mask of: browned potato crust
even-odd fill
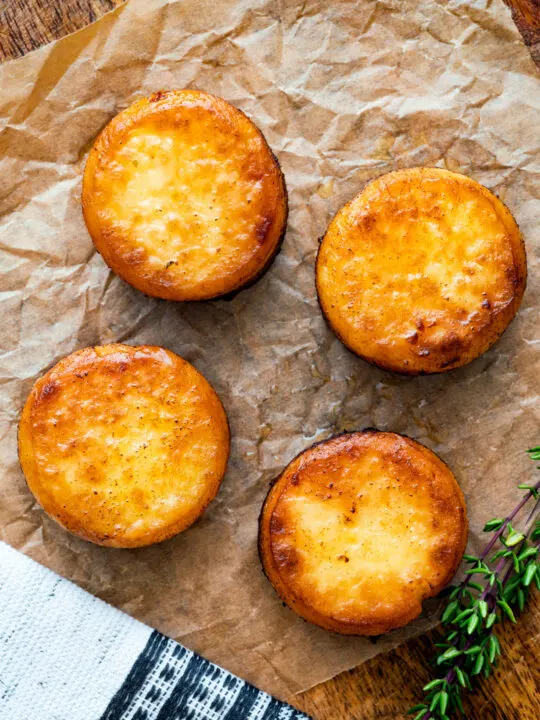
[[[191,365],[173,353],[160,347],[113,345],[85,348],[64,358],[35,383],[24,407],[19,426],[19,457],[29,488],[45,511],[66,529],[88,541],[111,547],[135,547],[160,542],[184,530],[198,518],[216,494],[226,469],[230,443],[227,417],[217,394],[201,374]]]
[[[253,283],[269,266],[278,250],[285,230],[287,215],[287,198],[284,180],[277,161],[258,128],[240,111],[222,99],[200,91],[181,90],[155,93],[149,98],[140,100],[116,116],[101,133],[89,155],[84,174],[82,202],[85,220],[95,246],[111,269],[130,284],[149,295],[177,301],[204,300],[231,294]]]
[[[468,526],[463,495],[449,468],[430,450],[409,438],[390,432],[365,431],[341,435],[307,449],[293,460],[274,484],[266,498],[260,518],[259,551],[266,575],[282,599],[303,618],[329,630],[352,635],[377,635],[405,625],[421,613],[423,600],[438,594],[451,579],[460,563],[466,545]]]
[[[376,179],[339,211],[331,223],[319,249],[316,270],[316,281],[320,305],[329,325],[344,344],[362,358],[383,368],[407,374],[438,373],[467,364],[487,350],[498,339],[518,311],[525,288],[527,271],[524,244],[517,224],[504,204],[487,189],[468,177],[437,168],[414,168],[390,173]]]

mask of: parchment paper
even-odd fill
[[[377,641],[339,637],[305,623],[282,605],[261,572],[256,549],[257,517],[270,480],[302,449],[339,431],[373,426],[407,433],[437,451],[456,473],[468,500],[472,548],[477,546],[483,521],[507,508],[520,495],[515,485],[535,472],[523,451],[539,441],[539,237],[537,232],[539,184],[539,85],[534,65],[502,2],[291,0],[189,0],[167,3],[156,0],[135,0],[87,29],[0,68],[1,432],[1,538],[97,595],[282,698],[332,676],[434,625],[437,601],[417,623]],[[520,315],[494,349],[468,367],[437,377],[405,378],[375,369],[350,354],[325,326],[314,295],[314,261],[319,239],[335,211],[372,178],[396,168],[426,164],[466,172],[499,194],[515,215],[526,237],[530,279]],[[146,298],[110,273],[90,241],[80,211],[81,174],[90,144],[110,118],[137,98],[156,89],[195,87],[217,93],[242,109],[262,128],[286,175],[290,201],[289,225],[284,247],[268,275],[231,301],[179,304]],[[16,431],[19,413],[35,378],[64,355],[86,345],[112,342],[163,344],[193,363],[215,386],[228,410],[233,438],[231,462],[218,498],[197,525],[170,542],[137,551],[102,549],[70,536],[44,515],[28,492],[17,460]]]

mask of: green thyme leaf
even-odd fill
[[[503,540],[504,544],[508,547],[512,547],[518,544],[524,540],[525,536],[520,532],[518,532],[512,529],[508,534]]]
[[[442,623],[445,624],[450,621],[459,607],[459,603],[456,601],[454,601],[449,603],[442,615],[441,620]]]
[[[496,531],[500,529],[504,524],[506,520],[499,518],[495,518],[497,519],[493,519],[486,523],[483,529],[484,532]]]
[[[487,617],[485,625],[486,629],[490,629],[494,624],[497,620],[497,613],[492,613]]]
[[[430,705],[429,707],[429,711],[433,713],[437,708],[439,706],[441,693],[439,692],[434,695]]]
[[[423,687],[424,692],[428,692],[432,689],[437,687],[444,683],[444,679],[443,678],[439,678],[432,681]]]
[[[455,671],[459,684],[463,687],[467,687],[464,674],[462,670],[458,667],[457,668],[456,666]]]
[[[448,693],[446,691],[442,691],[439,703],[440,712],[444,715],[446,714],[446,711],[448,707],[449,697]]]
[[[470,635],[475,631],[479,623],[479,617],[477,614],[473,614],[470,618],[467,625],[467,633]]]
[[[471,586],[479,592],[483,592],[484,588],[483,586],[478,583],[477,583],[470,581],[469,582],[468,584],[470,588]],[[472,596],[472,592],[470,595]],[[472,598],[473,600],[475,599],[473,598]]]
[[[491,561],[494,562],[500,558],[501,557],[508,557],[512,555],[512,551],[507,549],[502,549],[497,552],[491,557]]]
[[[511,608],[508,604],[506,600],[502,599],[497,601],[498,606],[502,609],[504,613],[508,616],[511,621],[515,623],[516,619],[514,614]]]
[[[521,562],[530,557],[539,555],[538,554],[538,548],[532,547],[528,547],[528,548],[522,551],[518,557],[519,561]]]
[[[443,639],[435,645],[439,652],[432,662],[434,666],[443,665],[445,674],[430,681],[424,687],[424,701],[410,710],[411,714],[416,713],[415,720],[450,720],[449,716],[458,711],[465,715],[461,698],[463,690],[472,690],[474,677],[482,675],[488,677],[501,654],[501,646],[494,632],[495,624],[506,617],[516,623],[516,613],[523,610],[532,585],[540,589],[540,550],[536,546],[540,538],[540,521],[539,508],[540,484],[521,483],[518,488],[526,493],[512,511],[504,518],[495,518],[486,523],[483,531],[494,533],[481,556],[464,555],[464,560],[469,567],[463,571],[466,577],[460,585],[449,588],[446,592],[448,600],[441,617],[443,628]],[[540,461],[540,445],[528,451],[533,461]],[[521,520],[525,515],[524,507],[529,501],[535,504],[526,521]],[[526,522],[525,529],[517,528],[520,522]]]
[[[461,653],[456,647],[452,647],[439,656],[437,660],[437,664],[441,664],[450,660],[460,655]]]
[[[529,564],[526,569],[523,578],[523,584],[526,588],[530,585],[536,573],[537,569],[536,562]]]
[[[481,616],[484,620],[487,616],[489,608],[488,604],[485,600],[482,600],[478,601],[478,608]]]
[[[476,660],[472,673],[475,675],[479,674],[482,669],[484,662],[484,656],[483,654],[479,654]]]
[[[459,614],[452,620],[453,624],[456,624],[460,622],[465,618],[469,617],[474,611],[472,608],[467,608]]]
[[[535,499],[539,499],[539,494],[537,489],[535,486],[524,484],[520,484],[519,483],[518,488],[524,490],[528,490],[532,494]]]
[[[489,639],[489,662],[493,664],[498,654],[500,654],[500,645],[498,639],[495,635],[491,635]]]

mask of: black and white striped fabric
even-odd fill
[[[226,671],[160,634],[154,631],[125,681],[113,698],[100,720],[171,720],[175,719],[195,720],[199,718],[238,720],[245,718],[256,720],[296,720],[307,717],[292,708],[274,699]]]
[[[0,542],[0,720],[156,720],[309,720],[306,715],[258,690],[244,681],[110,606],[4,544]]]

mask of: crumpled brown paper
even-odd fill
[[[270,480],[302,449],[339,431],[372,426],[407,433],[435,450],[455,471],[468,500],[473,548],[484,521],[508,508],[519,494],[515,486],[534,472],[523,451],[539,441],[538,233],[533,220],[539,193],[538,111],[539,85],[534,66],[502,2],[387,0],[374,1],[212,0],[134,0],[87,29],[0,68],[1,432],[1,538],[101,597],[269,691],[284,697],[332,676],[434,625],[436,601],[417,623],[376,641],[336,636],[304,622],[281,604],[261,572],[256,549],[257,517]],[[222,96],[246,112],[262,128],[286,175],[290,201],[289,228],[282,252],[265,278],[231,301],[182,304],[149,299],[114,276],[94,250],[80,214],[81,175],[89,145],[112,116],[139,97],[157,89],[196,87]],[[529,254],[529,284],[519,315],[497,346],[471,365],[443,376],[406,378],[378,370],[351,355],[325,326],[314,295],[314,261],[319,239],[335,211],[372,178],[392,169],[427,164],[462,171],[491,188],[507,203],[522,227]],[[193,363],[215,386],[228,410],[233,438],[230,466],[218,497],[198,524],[172,541],[142,550],[105,550],[70,536],[44,515],[28,492],[17,460],[16,435],[19,412],[35,378],[64,355],[86,345],[115,341],[164,345]]]

